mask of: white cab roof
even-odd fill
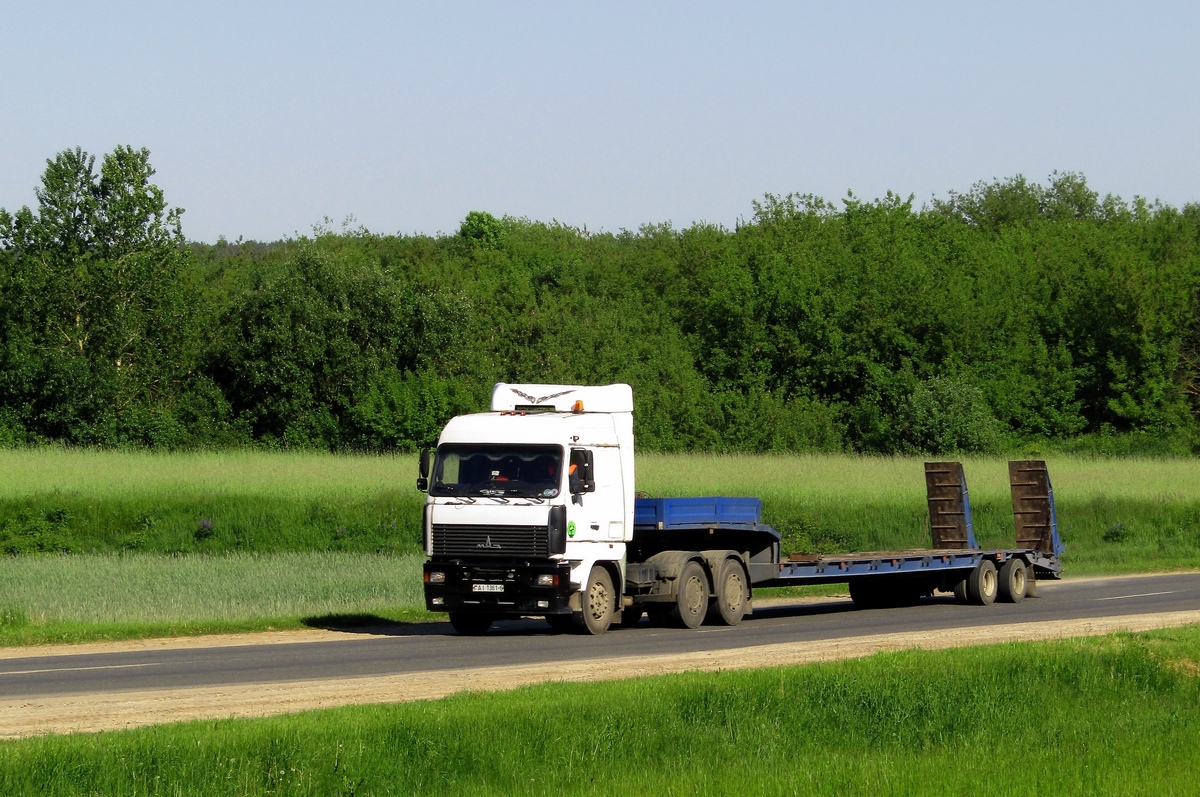
[[[633,411],[632,388],[627,384],[614,384],[603,386],[594,386],[497,383],[494,388],[491,406],[492,411],[508,411],[524,409],[553,407],[555,411],[570,412],[577,401],[582,401],[584,412],[620,413]]]

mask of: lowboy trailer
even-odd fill
[[[1044,461],[1009,463],[1016,543],[1013,548],[982,550],[976,542],[964,472],[958,462],[930,462],[925,467],[931,548],[830,554],[782,554],[780,533],[762,521],[759,498],[634,498],[632,392],[626,384],[594,387],[496,384],[491,412],[454,418],[442,432],[435,458],[423,452],[418,487],[430,492],[423,512],[427,558],[424,575],[427,609],[446,612],[459,633],[483,634],[497,618],[542,615],[555,629],[601,634],[615,622],[632,624],[648,613],[651,623],[695,628],[707,619],[732,626],[751,613],[754,588],[846,582],[855,603],[866,608],[911,604],[938,591],[953,593],[960,602],[985,605],[997,600],[1017,602],[1034,593],[1037,580],[1060,578],[1063,547],[1057,531],[1053,492]]]

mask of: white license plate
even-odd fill
[[[473,592],[504,592],[504,584],[483,584],[477,583],[472,585]]]

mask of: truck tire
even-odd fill
[[[488,631],[493,621],[492,617],[483,614],[451,612],[449,616],[449,621],[456,632],[461,635],[483,635]]]
[[[591,569],[586,587],[581,596],[582,612],[575,615],[577,630],[585,634],[596,635],[605,633],[611,624],[614,613],[616,598],[611,577],[604,567],[597,565]]]
[[[1028,586],[1028,572],[1023,560],[1014,557],[1005,562],[1001,567],[999,572],[998,599],[1004,602],[1013,603],[1019,602],[1026,597]]]
[[[969,602],[975,605],[990,605],[995,601],[998,591],[998,580],[995,564],[989,559],[984,559],[972,570],[966,581],[966,589]]]
[[[670,621],[675,625],[692,629],[699,627],[705,619],[709,602],[709,589],[708,580],[703,567],[697,562],[693,560],[684,565],[677,580],[677,588],[676,601],[670,612]]]
[[[953,591],[957,603],[965,605],[970,603],[970,599],[967,590],[968,578],[965,577],[954,584]]]
[[[715,596],[712,601],[712,608],[717,610],[711,617],[717,623],[729,626],[737,625],[745,616],[749,595],[745,572],[740,562],[734,559],[727,559],[722,565],[715,587]]]

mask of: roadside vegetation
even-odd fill
[[[441,617],[424,612],[421,585],[420,493],[415,490],[416,457],[249,451],[175,454],[48,448],[0,451],[0,551],[0,645],[426,620]],[[766,520],[783,533],[785,550],[827,552],[928,546],[923,466],[920,458],[835,455],[701,455],[643,454],[637,460],[638,483],[646,494],[661,496],[719,494],[761,496]],[[1068,576],[1200,567],[1200,461],[1192,459],[1106,459],[1060,456],[1049,459]],[[997,548],[1011,544],[1013,534],[1006,461],[998,458],[964,459],[979,542]]]
[[[9,795],[87,795],[566,794],[693,795],[697,794],[896,795],[925,794],[1026,795],[1033,781],[1041,793],[1061,795],[1181,795],[1194,793],[1200,752],[1200,627],[1150,633],[930,652],[886,653],[859,660],[786,668],[675,675],[620,682],[539,685],[504,693],[469,693],[431,702],[353,707],[265,719],[192,722],[126,731],[42,737],[0,743],[0,792]]]

